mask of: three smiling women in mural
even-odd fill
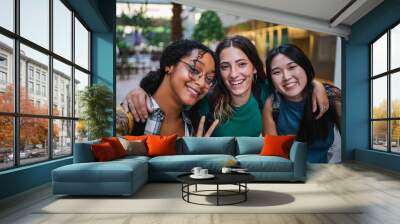
[[[333,124],[340,123],[337,109],[340,103],[340,91],[336,88],[322,84],[314,79],[314,71],[310,62],[301,50],[291,44],[275,48],[268,54],[266,74],[255,47],[247,38],[239,36],[226,37],[217,47],[215,61],[210,60],[202,63],[210,63],[209,68],[215,67],[213,72],[194,67],[197,65],[179,63],[188,67],[198,84],[204,84],[208,87],[199,91],[182,81],[184,87],[197,98],[180,102],[188,109],[185,113],[193,125],[198,128],[197,133],[175,131],[180,136],[189,135],[204,136],[260,136],[260,134],[282,135],[291,134],[297,135],[299,140],[307,142],[310,146],[317,145],[316,149],[310,148],[311,154],[319,154],[308,158],[312,162],[326,162],[326,154],[331,143]],[[155,108],[150,104],[157,95],[157,90],[162,84],[161,80],[155,79],[149,74],[141,82],[141,88],[137,88],[129,93],[122,104],[125,112],[131,112],[137,123],[143,123],[147,127]],[[186,89],[175,89],[176,95]],[[168,126],[163,122],[161,129]],[[273,113],[274,108],[280,113]],[[314,143],[320,141],[325,142],[320,144]],[[205,134],[203,129],[208,129]],[[207,82],[212,84],[207,86]],[[277,115],[275,120],[273,115]]]

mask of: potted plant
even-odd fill
[[[81,118],[84,122],[87,128],[88,134],[88,139],[91,140],[107,136],[110,136],[110,132],[108,130],[112,127],[113,103],[113,95],[109,88],[102,84],[96,84],[86,87],[80,94],[80,101],[79,105],[82,109],[82,113]]]

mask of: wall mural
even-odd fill
[[[308,159],[314,162],[340,162],[340,135],[341,91],[337,83],[341,75],[336,66],[337,48],[337,37],[330,35],[261,21],[245,19],[240,17],[178,4],[135,4],[117,3],[117,135],[138,135],[147,134],[189,136],[254,136],[275,135],[296,135],[297,140],[308,142],[309,151],[314,151]]]

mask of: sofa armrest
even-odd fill
[[[306,169],[307,153],[307,149],[306,144],[301,142],[295,141],[292,145],[290,152],[290,159],[293,163],[294,168],[293,173],[293,177],[295,181],[305,181],[306,179]]]
[[[94,144],[100,143],[100,141],[99,140],[96,140],[87,142],[79,143],[75,143],[74,148],[73,159],[73,163],[78,163],[95,162],[96,160],[91,150],[91,145]]]

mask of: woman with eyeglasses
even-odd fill
[[[142,87],[149,90],[154,94],[149,95],[148,106],[152,111],[144,122],[134,122],[130,111],[123,112],[118,110],[117,117],[117,131],[124,134],[143,135],[141,134],[167,135],[176,134],[179,136],[191,136],[195,134],[190,119],[184,109],[187,106],[192,106],[205,96],[210,88],[215,82],[216,63],[215,56],[213,52],[205,46],[195,41],[187,40],[182,40],[173,43],[166,47],[161,56],[159,70],[150,72],[141,83]]]
[[[266,75],[260,58],[255,47],[248,38],[240,36],[235,36],[226,38],[218,44],[216,51],[218,68],[216,74],[216,86],[210,90],[209,94],[195,105],[191,109],[192,120],[194,127],[198,127],[197,136],[201,136],[204,128],[207,130],[207,136],[212,132],[212,136],[260,136],[262,129],[262,111],[266,100],[269,94],[269,87],[266,81]],[[145,119],[151,108],[145,106],[147,98],[145,93],[140,87],[127,94],[124,104],[126,110],[132,110],[134,117],[137,121]],[[316,87],[313,93],[319,101],[320,108],[327,108],[328,103],[328,99],[322,84],[318,82],[312,82]],[[152,89],[141,86],[148,93],[152,93]],[[148,82],[152,82],[146,76],[142,81]],[[220,121],[217,127],[214,121]],[[320,110],[321,115],[326,111]],[[314,107],[316,111],[316,105]]]

